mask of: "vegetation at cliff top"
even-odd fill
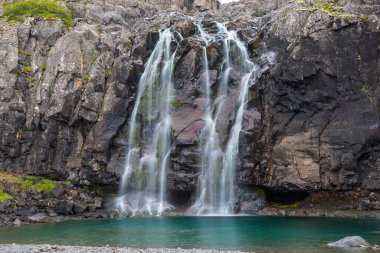
[[[346,13],[342,12],[343,7],[335,5],[335,4],[329,1],[325,2],[321,1],[319,1],[312,7],[298,9],[301,11],[320,11],[328,15],[333,17],[348,18],[357,18],[363,20],[367,20],[369,16],[363,15],[358,15],[350,13]]]
[[[2,186],[7,185],[12,185],[21,190],[30,192],[34,189],[38,192],[45,193],[49,193],[53,191],[55,189],[56,185],[52,180],[48,179],[38,176],[24,176],[20,177],[13,174],[4,172],[0,172],[0,183]],[[0,203],[1,201],[1,189],[0,191]]]
[[[3,16],[9,21],[14,21],[19,22],[23,21],[26,17],[30,17],[46,19],[61,19],[66,26],[72,26],[73,24],[71,13],[58,2],[53,0],[22,0],[9,3],[3,3]]]

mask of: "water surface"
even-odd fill
[[[366,219],[309,218],[281,217],[134,217],[136,218],[101,220],[73,221],[51,224],[40,224],[23,226],[18,228],[12,227],[0,228],[0,243],[40,244],[45,243],[67,245],[100,246],[108,245],[113,246],[143,248],[160,247],[177,248],[175,247],[188,248],[239,250],[261,252],[326,252],[330,253],[341,252],[351,252],[327,248],[325,245],[329,242],[337,240],[350,235],[360,235],[372,244],[380,244],[380,220]]]

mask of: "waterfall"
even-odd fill
[[[174,35],[169,28],[160,33],[160,37],[154,50],[146,63],[144,72],[139,82],[137,95],[129,124],[128,141],[128,147],[123,174],[120,185],[119,196],[116,202],[117,208],[122,212],[127,212],[133,215],[145,213],[151,215],[159,215],[173,207],[166,201],[167,170],[169,163],[171,148],[171,132],[172,126],[171,111],[173,91],[173,72],[175,53],[171,53],[171,43],[176,40]]]
[[[200,149],[199,160],[201,170],[196,189],[196,200],[188,212],[199,215],[225,215],[234,213],[235,197],[235,173],[239,150],[239,138],[242,128],[245,108],[247,103],[249,86],[256,69],[255,64],[249,60],[249,55],[244,45],[239,39],[235,31],[228,31],[224,25],[217,23],[218,32],[211,35],[204,31],[201,26],[197,25],[198,30],[197,37],[201,43],[202,81],[201,85],[206,103],[203,112],[204,127],[199,136],[199,145]],[[134,106],[129,123],[128,143],[123,176],[121,181],[119,195],[116,202],[118,210],[134,215],[139,214],[159,215],[173,208],[168,202],[166,197],[167,179],[167,170],[170,165],[170,161],[172,129],[171,108],[173,101],[173,78],[175,53],[171,49],[172,42],[176,40],[176,36],[167,28],[162,32],[156,46],[148,60],[140,80]],[[209,46],[216,41],[222,42],[223,53],[218,90],[212,91],[207,52]],[[234,118],[222,134],[220,129],[222,116],[226,113],[224,105],[228,99],[234,103],[231,114]],[[230,84],[231,73],[241,77],[240,84],[235,86]]]
[[[228,31],[224,25],[217,23],[218,31],[217,37],[223,36],[223,55],[224,59],[221,66],[221,79],[217,97],[212,104],[211,96],[207,54],[207,47],[211,37],[198,25],[199,35],[206,45],[202,48],[203,63],[205,80],[203,84],[207,103],[204,114],[204,118],[205,126],[200,137],[201,151],[201,172],[198,182],[196,201],[190,209],[190,212],[199,215],[226,215],[234,212],[235,173],[239,144],[239,136],[242,129],[243,118],[248,98],[248,92],[250,80],[256,69],[254,63],[250,61],[247,51],[243,43],[239,40],[235,31]],[[222,112],[223,104],[227,97],[231,95],[228,91],[229,81],[229,76],[232,70],[242,75],[235,107],[235,118],[229,134],[229,138],[223,150],[221,145],[217,128],[219,118]]]

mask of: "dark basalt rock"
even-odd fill
[[[56,213],[59,214],[64,215],[68,215],[73,213],[73,202],[69,201],[58,201],[54,206],[53,208]]]
[[[240,190],[237,195],[238,195],[237,201],[235,205],[236,212],[246,214],[256,214],[265,207],[265,202],[262,197],[258,196],[258,194],[254,192],[244,191]]]
[[[378,79],[379,49],[379,27],[374,28],[373,23],[378,23],[378,8],[373,8],[373,19],[362,21],[358,19],[348,20],[349,26],[338,28],[333,25],[338,19],[316,12],[299,14],[289,13],[281,19],[275,19],[264,38],[269,49],[278,53],[276,66],[267,73],[265,79],[261,84],[263,104],[269,110],[263,115],[267,125],[263,130],[269,134],[266,140],[268,153],[262,155],[270,157],[267,170],[271,172],[263,177],[256,177],[256,183],[286,190],[347,189],[361,188],[368,189],[379,188],[374,185],[380,180],[378,169],[374,169],[376,162],[369,165],[368,160],[376,161],[379,135],[379,116],[378,99],[376,95],[379,83]],[[275,31],[275,27],[286,27],[285,31]],[[297,30],[303,25],[303,30]]]
[[[76,213],[82,213],[84,212],[89,208],[88,205],[80,203],[74,203],[73,206],[73,212]]]
[[[55,197],[59,198],[63,196],[66,190],[65,188],[66,188],[64,184],[58,184],[52,192],[52,193]]]

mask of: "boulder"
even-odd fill
[[[380,201],[380,195],[376,193],[372,192],[371,191],[369,198],[370,201],[375,201],[373,202],[377,201]]]
[[[0,203],[0,213],[2,213],[6,214],[10,212],[12,204],[12,202],[8,200],[3,201],[5,202]]]
[[[18,219],[17,219],[12,223],[16,226],[21,226],[22,222]]]
[[[348,236],[338,241],[326,244],[330,247],[345,248],[368,248],[372,246],[366,241],[366,240],[359,236]]]
[[[195,0],[193,4],[194,7],[198,9],[197,10],[201,11],[214,10],[218,9],[218,1],[214,0]]]
[[[88,209],[88,205],[81,203],[74,203],[73,206],[73,212],[76,213],[82,213]]]
[[[27,217],[29,221],[34,222],[40,223],[41,222],[46,222],[47,220],[47,216],[43,213],[38,213],[32,216]]]
[[[60,183],[61,184],[57,184],[57,185],[52,192],[55,197],[59,198],[63,196],[65,192],[65,188],[66,188],[64,184]]]
[[[242,189],[239,189],[237,193],[238,200],[236,205],[235,206],[237,212],[244,214],[257,214],[260,210],[264,208],[265,204],[265,202],[263,198],[262,198],[255,192],[246,191]]]
[[[102,206],[103,201],[102,198],[98,197],[96,197],[94,201],[94,206],[97,208],[101,208]]]
[[[240,213],[245,214],[257,214],[260,210],[264,208],[265,204],[264,200],[260,198],[257,199],[249,201],[244,201],[240,203]]]
[[[57,202],[53,209],[57,214],[66,215],[72,214],[73,208],[73,203],[72,201],[68,201],[65,200]]]
[[[53,211],[54,210],[48,209],[47,212],[50,217],[56,217],[57,215],[58,214]]]

